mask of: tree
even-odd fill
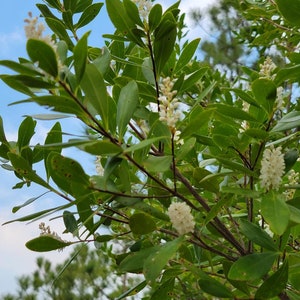
[[[142,273],[144,280],[132,287],[118,300],[150,287],[150,295],[147,299],[210,299],[214,298],[257,299],[299,299],[298,243],[300,224],[299,189],[299,135],[300,115],[296,92],[290,93],[290,87],[298,86],[299,56],[296,51],[299,41],[299,0],[294,0],[287,7],[282,0],[257,2],[241,1],[241,8],[251,30],[239,33],[250,46],[258,47],[262,54],[264,49],[274,46],[282,58],[279,67],[268,57],[260,57],[259,70],[243,66],[233,82],[194,56],[200,40],[184,41],[184,15],[180,15],[179,1],[163,12],[162,6],[148,1],[106,0],[107,12],[116,29],[114,34],[105,35],[106,43],[102,49],[88,44],[88,32],[78,37],[78,29],[88,25],[97,15],[103,4],[90,1],[66,1],[49,0],[37,5],[54,36],[43,36],[36,19],[29,20],[27,50],[28,58],[0,63],[15,71],[16,75],[1,75],[2,80],[11,87],[25,94],[28,98],[17,103],[33,102],[48,107],[58,113],[42,118],[54,119],[74,116],[86,125],[86,136],[64,140],[60,122],[55,123],[43,144],[29,146],[37,120],[32,117],[25,118],[19,129],[18,141],[8,142],[2,124],[0,153],[5,168],[11,170],[20,180],[16,189],[36,184],[64,199],[66,204],[6,222],[34,220],[60,209],[66,230],[77,238],[67,242],[42,224],[40,236],[27,242],[27,248],[34,251],[48,251],[62,248],[76,243],[118,241],[122,240],[127,246],[124,252],[115,256],[119,271],[125,273]],[[80,162],[63,155],[63,150],[69,147],[76,147],[97,157],[98,175],[90,175],[85,172]],[[45,178],[35,167],[40,162],[44,162]],[[101,226],[110,226],[112,234],[103,236]]]
[[[125,292],[128,286],[137,283],[137,277],[121,275],[122,274],[115,275],[112,273],[117,272],[116,266],[111,253],[111,247],[104,244],[98,249],[92,249],[85,244],[76,246],[70,255],[70,258],[61,264],[53,266],[50,261],[41,257],[37,258],[36,262],[37,268],[32,274],[21,276],[18,280],[18,289],[14,295],[3,295],[2,300],[27,299],[86,299],[114,299],[121,295]]]

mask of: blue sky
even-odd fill
[[[0,296],[5,293],[14,292],[16,285],[16,277],[32,272],[35,267],[35,260],[40,254],[29,251],[25,247],[26,241],[39,235],[38,223],[27,224],[21,223],[13,223],[3,226],[0,225],[0,239],[1,243],[0,252]],[[2,1],[0,12],[0,60],[6,59],[15,60],[19,57],[26,57],[26,41],[24,33],[24,19],[28,17],[28,12],[32,12],[33,16],[38,16],[38,11],[34,4],[43,2],[36,0],[11,0],[7,1]],[[17,214],[12,214],[11,210],[13,206],[22,204],[27,200],[42,193],[41,189],[34,187],[30,189],[24,188],[21,190],[12,190],[11,188],[17,182],[13,174],[0,168],[0,224],[8,221],[36,211],[37,209],[53,207],[59,200],[49,194],[35,202],[33,205],[20,210]],[[32,114],[44,112],[41,108],[34,105],[27,105],[7,106],[11,102],[25,98],[24,96],[12,90],[0,80],[0,114],[3,119],[6,132],[9,140],[15,140],[17,133],[18,127],[23,118],[23,114]],[[100,36],[104,33],[113,33],[113,29],[105,12],[105,8],[102,8],[99,16],[86,30],[93,30],[90,40],[91,45],[100,47],[103,46],[103,41]],[[48,121],[40,122],[36,130],[36,135],[34,142],[43,142],[46,135],[53,123]],[[217,0],[204,0],[195,2],[191,0],[182,0],[181,9],[186,12],[196,5],[203,7]],[[65,131],[72,130],[78,133],[82,132],[83,126],[73,119],[69,119],[63,121],[63,128]],[[54,263],[62,261],[68,257],[69,249],[62,252],[52,252],[43,255]],[[50,223],[51,229],[61,234],[63,230],[62,220],[58,220]],[[190,38],[196,37],[206,34],[198,29],[190,32]],[[164,6],[173,4],[176,1],[168,0],[156,1]],[[87,168],[93,168],[93,158],[87,157]],[[9,70],[0,67],[0,74],[7,73]],[[80,153],[75,151],[71,154],[77,156]],[[63,238],[68,239],[65,235]],[[45,222],[49,223],[47,219]]]

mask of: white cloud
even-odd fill
[[[20,48],[21,47],[25,48],[25,41],[26,43],[25,37],[23,31],[23,29],[16,29],[15,31],[6,33],[0,33],[0,45],[1,43],[0,52],[0,56],[4,57],[7,59],[14,58],[16,52],[18,52]]]

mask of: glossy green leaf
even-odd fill
[[[106,6],[108,14],[110,18],[110,19],[116,28],[131,40],[139,45],[143,46],[143,43],[141,39],[132,32],[132,29],[136,28],[135,24],[134,23],[128,15],[124,7],[122,2],[119,0],[106,0]]]
[[[97,68],[100,73],[104,76],[105,72],[106,73],[110,66],[111,61],[111,57],[109,49],[107,47],[103,47],[101,53],[101,55],[96,58],[93,62],[93,63]]]
[[[243,110],[238,108],[231,105],[219,104],[213,104],[212,107],[216,109],[216,112],[226,116],[230,117],[234,119],[242,120],[253,121],[255,120],[251,115]]]
[[[300,65],[299,64],[290,67],[282,68],[278,71],[274,80],[275,84],[277,84],[277,86],[281,85],[282,83],[286,81],[291,82],[299,82],[299,79]]]
[[[48,44],[40,40],[30,39],[29,39],[26,46],[28,55],[34,63],[38,62],[38,66],[43,70],[50,75],[54,76],[52,77],[57,77],[58,73],[58,65],[55,52],[54,51],[53,47],[52,47]]]
[[[294,25],[299,26],[300,26],[300,0],[276,0],[276,3],[280,12],[287,21]]]
[[[27,201],[20,205],[16,206],[15,205],[12,209],[12,212],[15,213],[20,210],[20,209],[29,205],[44,195],[46,194],[44,193],[36,197],[33,197],[27,200]]]
[[[59,0],[46,0],[44,1],[48,3],[50,7],[56,8],[57,10],[61,11],[62,7],[62,6]]]
[[[278,253],[274,252],[265,252],[261,253],[256,253],[247,255],[240,258],[235,262],[233,264],[228,274],[228,278],[232,280],[245,281],[251,281],[259,279],[263,277],[271,268],[275,260],[278,256]]]
[[[101,155],[99,156],[108,155],[113,155],[121,153],[123,150],[121,147],[107,140],[100,140],[98,141],[86,141],[88,142],[78,146],[78,147],[88,153],[95,155]]]
[[[7,85],[13,89],[21,93],[25,94],[29,96],[34,96],[34,94],[28,86],[22,82],[21,82],[14,77],[13,77],[9,75],[0,75],[1,80]]]
[[[77,23],[74,27],[77,29],[82,27],[88,24],[93,20],[95,19],[95,18],[99,13],[103,5],[103,3],[94,3],[89,6],[84,10]]]
[[[160,299],[169,300],[174,299],[173,295],[175,295],[174,290],[175,278],[171,278],[171,279],[165,281],[161,284],[158,287],[151,296],[150,300],[162,300]]]
[[[34,120],[30,117],[26,117],[20,125],[19,127],[18,134],[18,139],[17,143],[20,150],[24,147],[29,146],[30,141],[35,132],[36,121],[32,121]]]
[[[110,116],[109,111],[109,105],[110,105],[104,80],[102,75],[94,64],[88,64],[81,82],[81,86],[85,94],[85,102],[87,105],[90,104],[93,106],[97,114],[99,114],[102,120],[105,129],[108,129],[108,121]]]
[[[131,231],[135,234],[140,235],[147,234],[156,230],[156,226],[155,222],[152,217],[143,213],[136,213],[131,216],[129,220],[129,224]]]
[[[289,171],[294,165],[299,157],[299,153],[298,149],[291,149],[286,152],[285,152],[284,156],[285,168],[285,173]]]
[[[8,153],[9,160],[10,160],[12,165],[14,168],[15,172],[19,174],[19,175],[44,187],[50,190],[52,190],[52,189],[46,181],[45,181],[39,176],[36,173],[32,168],[29,163],[26,159],[14,153],[9,152],[11,153]]]
[[[177,30],[176,20],[175,19],[171,12],[167,12],[163,17],[159,25],[156,29],[154,33],[154,53],[157,75],[160,74],[171,55],[174,49],[174,45],[176,40]]]
[[[246,220],[242,219],[240,221],[240,229],[243,234],[251,241],[264,248],[271,251],[278,251],[277,247],[274,242],[272,238],[259,226]]]
[[[79,1],[75,0],[63,0],[64,8],[65,10],[69,10],[73,12],[75,9],[77,5],[77,2]]]
[[[182,84],[179,89],[180,92],[182,92],[186,91],[192,87],[204,76],[207,71],[207,67],[202,67],[192,73],[185,76],[184,80]],[[207,89],[202,92],[209,91],[215,86],[215,82],[213,82]],[[198,103],[200,101],[200,97],[199,99]]]
[[[6,143],[7,141],[7,139],[5,133],[3,124],[3,120],[1,116],[0,117],[0,142],[2,143]]]
[[[155,245],[155,247],[146,248],[141,250],[140,251],[131,253],[122,260],[119,266],[120,271],[131,272],[141,272],[143,268],[145,260],[151,255],[157,251],[159,247]]]
[[[288,207],[285,201],[284,195],[274,192],[270,191],[264,195],[261,201],[261,212],[264,218],[269,225],[271,230],[278,235],[282,235],[287,228],[289,222],[290,216],[290,212]]]
[[[124,150],[124,153],[128,153],[143,149],[144,148],[149,147],[154,143],[164,139],[165,138],[167,137],[163,136],[159,136],[161,137],[156,137],[144,140],[137,144],[135,144],[129,147]]]
[[[66,230],[66,232],[72,233],[72,234],[76,235],[76,233],[78,229],[77,222],[74,216],[74,214],[67,210],[63,212],[63,219]]]
[[[76,77],[78,84],[79,84],[84,74],[86,68],[88,51],[88,45],[87,40],[90,33],[91,32],[86,32],[81,38],[75,46],[73,50],[74,58],[74,66]]]
[[[83,12],[85,9],[93,3],[93,0],[77,0],[77,3],[75,13]]]
[[[18,63],[14,61],[6,60],[0,60],[0,65],[4,66],[12,70],[21,74],[31,76],[42,75],[32,67],[31,66],[27,66],[24,64]]]
[[[126,12],[128,16],[133,22],[135,24],[141,27],[142,29],[144,26],[144,25],[140,17],[139,11],[137,6],[136,3],[135,3],[130,0],[123,0],[123,4]]]
[[[25,244],[28,249],[33,251],[40,252],[46,252],[61,249],[66,247],[72,244],[71,242],[65,242],[62,240],[52,236],[48,235],[42,235],[29,241]]]
[[[89,186],[89,180],[83,169],[80,164],[71,158],[65,157],[56,152],[52,152],[48,155],[47,162],[47,168],[51,177],[56,184],[63,190],[68,193],[73,194],[72,184],[75,184],[81,187],[85,186]]]
[[[71,30],[72,32],[74,29],[73,19],[73,15],[71,11],[71,10],[68,9],[68,10],[63,11],[62,14],[62,19],[67,29]]]
[[[171,166],[172,160],[172,156],[168,155],[170,156],[149,156],[143,163],[144,167],[150,172],[163,172],[169,170]]]
[[[162,6],[159,4],[155,4],[151,9],[148,17],[149,29],[151,31],[155,30],[159,24],[161,20],[162,16]]]
[[[183,237],[179,237],[172,241],[166,243],[160,246],[158,250],[150,255],[149,256],[145,261],[144,266],[144,275],[147,281],[152,282],[154,282],[170,259],[175,255],[182,243],[183,243],[184,239]]]
[[[1,75],[1,79],[7,84],[13,88],[23,93],[31,95],[35,95],[27,88],[47,89],[47,90],[55,88],[55,84],[48,81],[46,81],[41,77],[34,77],[26,75],[11,75],[9,76],[5,75]]]
[[[288,268],[288,262],[287,257],[279,269],[263,282],[263,283],[258,289],[255,295],[255,299],[269,299],[278,296],[286,287],[288,280],[289,271]]]
[[[117,107],[117,124],[120,138],[121,140],[126,132],[127,126],[134,113],[139,102],[138,87],[136,82],[131,80],[128,84],[121,89]]]
[[[300,111],[291,111],[282,117],[277,123],[271,131],[274,132],[285,131],[291,129],[296,128],[300,126]]]
[[[188,64],[195,54],[196,51],[199,45],[200,39],[200,38],[194,40],[189,43],[183,48],[182,52],[179,57],[175,67],[174,72],[178,72]]]
[[[67,32],[63,23],[59,20],[55,18],[46,17],[45,20],[50,29],[58,36],[60,40],[65,41],[71,51],[73,49],[74,45],[72,41],[69,36],[68,32]]]
[[[234,296],[233,295],[227,287],[222,283],[221,283],[215,279],[210,277],[205,278],[207,279],[200,279],[198,282],[201,290],[206,293],[213,296],[220,298],[231,298]]]
[[[255,80],[252,84],[252,90],[256,100],[268,113],[271,113],[273,110],[276,97],[276,85],[271,80],[263,78],[260,78]]]

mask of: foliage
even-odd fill
[[[26,244],[29,249],[36,251],[48,251],[76,243],[90,242],[125,241],[128,246],[124,252],[114,256],[121,273],[142,273],[145,279],[136,286],[130,286],[119,300],[149,287],[152,293],[147,299],[210,299],[214,298],[257,299],[300,299],[299,242],[300,224],[299,187],[299,139],[300,113],[298,101],[299,63],[299,26],[295,10],[279,1],[241,1],[237,7],[249,23],[248,30],[236,33],[250,47],[257,47],[261,55],[276,53],[276,66],[270,57],[261,57],[259,67],[254,69],[244,66],[233,82],[194,57],[200,40],[186,41],[184,31],[184,15],[180,14],[178,1],[163,12],[162,5],[144,1],[138,8],[132,0],[106,0],[106,10],[116,29],[115,33],[105,35],[105,45],[102,49],[88,44],[89,32],[78,36],[78,30],[87,25],[96,17],[103,5],[89,1],[68,1],[48,0],[37,6],[53,34],[52,39],[28,37],[27,48],[28,58],[20,58],[18,62],[3,60],[1,64],[15,71],[14,75],[1,75],[1,79],[9,86],[27,96],[16,104],[32,102],[55,111],[53,115],[44,115],[42,119],[54,119],[72,116],[82,121],[87,128],[86,135],[65,141],[60,122],[55,123],[44,143],[32,146],[30,142],[36,125],[35,116],[25,118],[19,128],[18,141],[7,141],[1,120],[0,135],[1,140],[0,151],[4,168],[12,171],[20,181],[15,188],[25,188],[35,183],[66,200],[66,204],[6,222],[35,220],[52,212],[63,211],[62,217],[67,232],[73,233],[76,241],[66,241],[47,230]],[[84,163],[63,155],[64,148],[75,147],[97,157],[98,175],[87,174],[83,167]],[[102,235],[102,226],[110,226],[112,235]],[[187,204],[184,211],[170,205],[178,202]],[[23,205],[14,207],[14,213],[37,199],[32,198]],[[45,172],[38,172],[38,162],[43,162]]]

